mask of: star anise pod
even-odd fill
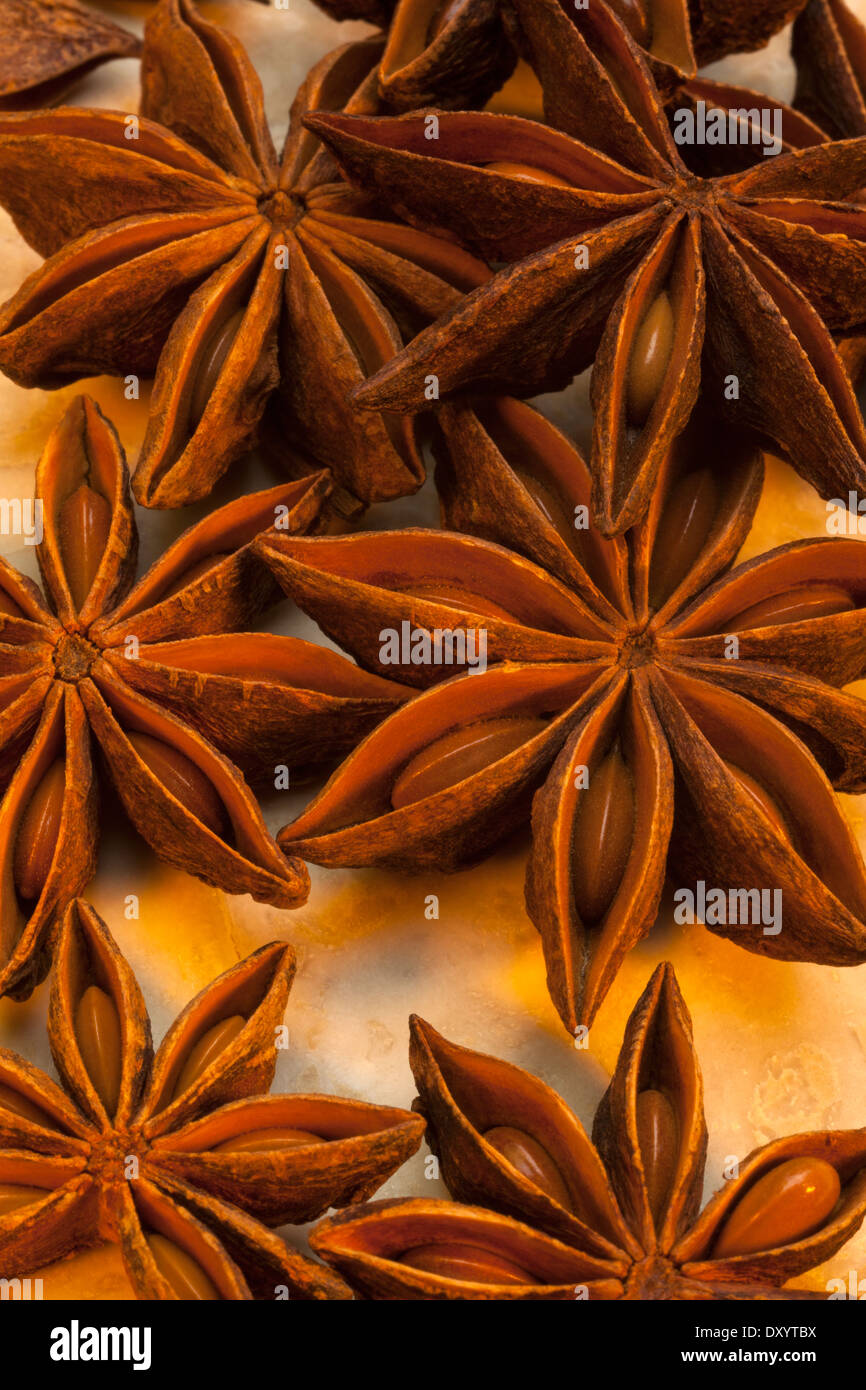
[[[47,970],[54,914],[89,881],[95,866],[99,779],[106,773],[136,829],[161,858],[225,890],[291,908],[304,901],[309,887],[305,865],[280,854],[236,762],[269,775],[292,754],[304,763],[336,754],[405,697],[406,691],[368,675],[314,644],[239,631],[281,592],[250,547],[254,537],[278,523],[292,530],[312,526],[328,493],[328,475],[319,474],[229,503],[183,534],[133,587],[137,539],[124,454],[113,429],[91,400],[79,396],[54,431],[37,468],[36,490],[44,534],[36,550],[47,593],[0,559],[0,779],[6,792],[0,811],[0,837],[4,858],[0,946],[0,992],[25,998]]]
[[[327,1209],[370,1196],[419,1146],[425,1121],[407,1111],[321,1095],[267,1094],[274,1078],[281,1024],[296,965],[291,948],[279,942],[264,946],[220,976],[190,1002],[171,1026],[154,1057],[149,1017],[138,983],[104,923],[87,903],[77,900],[64,914],[51,990],[48,1037],[61,1085],[12,1052],[0,1049],[0,1276],[16,1278],[94,1244],[118,1243],[126,1271],[139,1299],[273,1299],[282,1285],[292,1298],[346,1298],[343,1281],[285,1245],[268,1227],[310,1221]]]
[[[580,1122],[556,1092],[522,1068],[451,1043],[421,1019],[412,1018],[410,1057],[431,1147],[438,1155],[443,1179],[456,1201],[413,1199],[376,1202],[350,1209],[317,1225],[309,1239],[314,1250],[366,1296],[379,1299],[634,1300],[820,1300],[824,1293],[784,1288],[787,1280],[825,1262],[858,1230],[866,1213],[866,1129],[806,1133],[775,1140],[754,1151],[701,1211],[707,1140],[701,1079],[688,1012],[670,965],[660,965],[629,1018],[614,1076],[598,1108],[590,1141]]]
[[[136,57],[142,49],[137,37],[74,0],[4,0],[0,10],[0,111],[53,105],[90,71],[113,58]]]
[[[810,0],[793,27],[792,49],[797,68],[796,105],[838,138],[866,136],[866,28],[843,0]]]
[[[454,869],[478,857],[532,813],[533,841],[527,880],[527,906],[542,936],[551,995],[568,1030],[592,1020],[625,955],[653,925],[664,882],[671,833],[676,884],[707,884],[724,892],[758,888],[782,892],[785,926],[706,917],[707,927],[756,953],[849,966],[866,960],[866,876],[854,837],[832,792],[866,790],[866,702],[840,688],[866,674],[866,543],[830,537],[790,543],[729,570],[748,533],[762,487],[762,457],[736,436],[717,437],[700,413],[664,462],[647,522],[609,542],[587,527],[591,476],[575,448],[554,426],[521,402],[504,399],[477,413],[467,407],[444,407],[439,415],[448,446],[437,476],[445,524],[471,534],[417,530],[328,538],[263,538],[257,545],[289,595],[365,666],[420,686],[440,681],[374,729],[278,841],[285,851],[320,864]],[[486,640],[485,665],[442,682],[478,645]],[[441,633],[438,659],[430,638]]]
[[[866,313],[866,208],[843,202],[866,184],[866,140],[828,143],[786,154],[725,178],[702,178],[684,165],[648,68],[627,32],[605,6],[566,17],[557,0],[516,0],[555,131],[524,119],[486,113],[427,113],[376,118],[335,114],[308,117],[308,125],[332,147],[348,177],[419,226],[443,228],[504,268],[419,336],[354,394],[359,405],[390,411],[416,411],[466,390],[536,392],[562,386],[593,362],[595,513],[604,534],[619,534],[645,516],[665,451],[690,417],[704,372],[720,415],[772,439],[825,498],[866,491],[866,430],[830,331],[861,331]]]
[[[414,492],[424,477],[412,421],[357,416],[346,395],[414,333],[489,275],[485,266],[452,244],[385,219],[343,184],[332,160],[300,124],[304,112],[336,108],[375,110],[375,71],[382,44],[378,38],[336,50],[315,67],[296,98],[286,146],[278,159],[265,118],[261,83],[237,38],[203,19],[189,0],[162,0],[147,25],[142,72],[142,117],[131,133],[131,117],[118,111],[70,109],[0,117],[0,198],[28,243],[48,258],[0,313],[0,367],[20,385],[50,387],[93,373],[156,375],[147,431],[134,483],[137,499],[148,506],[175,506],[206,496],[230,462],[253,444],[267,403],[278,390],[293,441],[320,463],[328,462],[348,492],[365,503]]]

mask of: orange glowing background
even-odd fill
[[[548,1000],[539,939],[522,906],[526,839],[516,838],[485,864],[454,876],[312,869],[313,889],[308,905],[292,913],[229,897],[162,865],[121,826],[108,831],[90,896],[136,971],[150,1006],[156,1041],[185,1002],[220,972],[269,939],[289,939],[301,962],[288,1013],[291,1048],[280,1060],[275,1089],[329,1092],[408,1107],[415,1093],[407,1060],[407,1015],[416,1011],[455,1041],[502,1056],[538,1074],[562,1093],[588,1128],[616,1058],[625,1019],[657,961],[672,959],[692,1016],[705,1085],[710,1140],[706,1192],[720,1185],[723,1167],[771,1138],[802,1130],[866,1125],[866,967],[848,970],[773,963],[740,950],[701,928],[673,925],[668,899],[652,936],[632,953],[591,1031],[588,1050],[576,1051]],[[337,26],[303,0],[280,12],[229,0],[200,5],[205,14],[239,33],[261,71],[276,136],[281,138],[294,91],[309,66],[332,47],[369,31],[364,24]],[[33,467],[50,430],[75,392],[23,392],[0,376],[0,491],[7,497],[31,495]],[[825,535],[826,511],[821,499],[780,461],[770,459],[765,496],[745,556],[804,535]],[[46,1298],[132,1298],[117,1251],[105,1247],[42,1272]],[[51,1069],[45,1033],[47,988],[43,985],[25,1005],[0,1000],[0,1043]],[[734,79],[788,100],[793,79],[784,34],[765,53],[717,65]],[[73,100],[134,111],[137,107],[137,63],[113,63],[77,89]],[[102,378],[86,385],[115,423],[133,463],[143,434],[146,404],[124,400],[122,383]],[[0,298],[7,298],[39,261],[0,213]],[[174,514],[140,513],[143,563],[209,507],[209,503]],[[827,1265],[795,1282],[822,1291],[829,1277],[866,1276],[866,1232],[861,1232]],[[542,405],[585,444],[588,437],[587,384],[585,380]],[[428,487],[419,497],[376,510],[373,525],[435,524],[435,501]],[[446,1195],[440,1183],[425,1180],[422,1152],[389,1182],[381,1195]],[[262,461],[234,470],[215,500],[267,484],[272,476]],[[275,795],[264,809],[273,830],[294,816],[303,798]],[[146,5],[88,1],[117,19],[140,28]],[[34,575],[33,551],[14,538],[0,537],[0,551]],[[866,851],[866,798],[843,798],[846,812]],[[276,630],[308,634],[312,626],[285,605],[272,619]],[[424,904],[431,893],[438,896],[438,919],[427,920]],[[286,1231],[286,1238],[303,1249],[303,1231]],[[854,0],[854,8],[866,20],[866,0]]]

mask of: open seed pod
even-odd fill
[[[818,1266],[848,1240],[866,1216],[866,1130],[794,1136],[769,1144],[742,1162],[740,1174],[700,1212],[707,1144],[701,1080],[689,1015],[670,965],[658,966],[628,1020],[616,1070],[597,1111],[591,1141],[567,1105],[539,1079],[515,1066],[449,1042],[422,1020],[413,1018],[410,1057],[431,1144],[454,1202],[405,1199],[358,1206],[317,1225],[309,1238],[313,1249],[365,1296],[376,1299],[665,1300],[819,1300],[826,1294],[783,1287],[788,1278]]]
[[[377,1201],[353,1207],[318,1224],[309,1239],[314,1251],[343,1274],[354,1289],[371,1299],[438,1301],[470,1300],[573,1301],[586,1289],[596,1298],[614,1297],[620,1287],[605,1264],[525,1225],[487,1210],[435,1200],[409,1199]]]
[[[866,1130],[817,1132],[778,1139],[753,1152],[741,1166],[740,1174],[715,1195],[693,1227],[678,1242],[673,1253],[688,1278],[733,1284],[794,1277],[828,1260],[859,1228],[866,1213]]]
[[[183,715],[208,741],[218,744],[253,786],[273,785],[274,769],[286,764],[293,775],[347,754],[370,730],[412,694],[406,687],[368,672],[318,643],[263,633],[245,633],[228,638],[222,634],[148,645],[131,672],[137,690],[169,711]]]
[[[442,1177],[452,1196],[462,1202],[486,1205],[531,1225],[608,1263],[611,1272],[621,1277],[627,1266],[623,1251],[633,1258],[641,1253],[621,1215],[608,1176],[580,1122],[552,1089],[516,1066],[451,1043],[419,1017],[410,1018],[410,1061],[420,1097],[415,1105],[427,1120],[427,1142],[439,1158]]]
[[[11,1054],[0,1054],[0,1138],[17,1146],[0,1152],[0,1277],[20,1276],[64,1255],[104,1241],[119,1243],[128,1275],[139,1298],[238,1299],[257,1297],[348,1298],[344,1282],[284,1245],[264,1226],[311,1219],[328,1208],[370,1195],[419,1145],[425,1122],[406,1111],[320,1096],[267,1096],[277,1061],[278,1036],[294,970],[293,952],[279,942],[262,948],[220,976],[185,1008],[153,1056],[148,1015],[137,983],[100,917],[79,899],[64,913],[52,986],[48,1035],[65,1094],[47,1077]]]
[[[480,676],[462,675],[418,696],[375,730],[347,759],[298,818],[279,832],[278,841],[285,850],[327,865],[375,865],[410,870],[425,866],[448,870],[472,862],[528,818],[531,798],[584,704],[594,704],[607,682],[594,664],[508,662]]]
[[[6,772],[0,816],[0,992],[26,997],[48,968],[54,917],[88,882],[95,868],[99,780],[107,773],[137,830],[163,858],[229,892],[252,892],[258,899],[292,907],[306,897],[307,877],[303,865],[286,861],[268,833],[253,794],[229,756],[236,751],[257,779],[272,777],[282,739],[290,749],[309,717],[303,691],[285,690],[286,665],[324,695],[332,723],[321,731],[309,757],[328,757],[352,744],[353,727],[339,725],[342,694],[360,699],[351,711],[359,735],[404,697],[402,692],[325,653],[285,651],[276,638],[234,636],[279,595],[280,588],[251,545],[259,531],[308,529],[316,524],[331,481],[322,473],[232,502],[185,532],[133,587],[137,541],[125,459],[114,429],[91,400],[75,399],[50,438],[37,469],[36,494],[42,509],[43,535],[37,549],[46,595],[6,565],[0,569],[0,763]],[[235,650],[239,677],[217,680],[218,690],[199,703],[199,688],[210,673],[228,670]],[[272,646],[284,660],[267,673]],[[194,666],[199,650],[204,660],[201,675]],[[228,723],[220,728],[214,705]]]

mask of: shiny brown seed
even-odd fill
[[[391,794],[392,807],[396,810],[415,803],[453,786],[510,754],[544,730],[547,722],[539,717],[514,717],[479,721],[461,729],[456,729],[436,740],[410,760],[396,779]]]
[[[483,1137],[521,1174],[567,1210],[573,1210],[567,1186],[559,1169],[545,1148],[530,1135],[517,1128],[505,1126],[497,1126],[486,1131]]]
[[[146,1233],[145,1239],[160,1273],[169,1284],[179,1299],[191,1301],[215,1301],[221,1298],[216,1287],[202,1268],[186,1251],[164,1236],[156,1232]]]
[[[14,849],[13,874],[15,887],[20,897],[27,902],[38,899],[45,885],[58,842],[64,800],[66,764],[61,758],[53,764],[45,774],[28,802],[20,821]]]
[[[764,1174],[744,1195],[729,1214],[716,1241],[713,1258],[728,1258],[776,1248],[799,1241],[822,1227],[839,1200],[841,1185],[837,1170],[825,1160],[818,1158],[795,1158],[784,1162]]]
[[[674,335],[674,318],[670,299],[666,291],[662,291],[655,298],[641,322],[635,335],[626,376],[626,414],[628,422],[637,427],[645,425],[661,388],[672,354]]]
[[[216,552],[200,559],[174,581],[160,597],[159,602],[173,596],[200,578],[218,565],[222,561],[230,556],[231,552]]]
[[[242,323],[245,310],[239,309],[214,331],[204,346],[191,389],[189,422],[191,430],[195,430],[202,418]]]
[[[523,181],[557,187],[570,188],[574,186],[568,180],[553,174],[538,167],[510,161],[494,161],[484,166],[490,171],[518,179]]]
[[[839,585],[817,583],[809,585],[803,585],[755,604],[744,610],[725,624],[725,631],[731,632],[797,622],[854,611],[856,605],[848,592]]]
[[[508,1285],[535,1284],[539,1282],[534,1276],[517,1264],[484,1247],[456,1242],[431,1244],[411,1248],[398,1257],[399,1263],[444,1278],[473,1283]]]
[[[781,807],[765,787],[743,769],[728,763],[727,768],[736,778],[740,785],[759,809],[768,819],[781,837],[789,841],[791,837],[788,821]]]
[[[572,845],[575,905],[583,922],[592,925],[603,918],[615,897],[627,865],[634,832],[634,790],[632,777],[617,741],[590,775],[588,785],[581,793],[574,826]]]
[[[26,1096],[4,1084],[0,1084],[0,1111],[5,1110],[45,1127],[54,1128],[54,1123],[46,1113]]]
[[[21,1208],[35,1203],[48,1195],[48,1189],[14,1184],[8,1184],[0,1183],[0,1216],[7,1214]]]
[[[140,758],[171,795],[178,801],[199,821],[216,835],[224,838],[227,826],[224,805],[213,785],[204,773],[184,754],[174,747],[150,735],[133,731],[126,736]]]
[[[638,1142],[645,1175],[650,1207],[655,1224],[659,1221],[677,1169],[679,1153],[679,1128],[675,1112],[667,1096],[657,1089],[649,1088],[637,1094],[636,1114]]]
[[[217,1057],[241,1032],[247,1021],[242,1015],[233,1015],[222,1020],[202,1034],[191,1049],[183,1065],[172,1098],[176,1099],[192,1086]]]
[[[711,470],[704,468],[686,474],[675,483],[664,505],[653,545],[649,584],[649,594],[652,607],[658,609],[677,588],[691,571],[704,548],[715,523],[720,503],[719,485]]]
[[[411,596],[453,607],[458,607],[470,612],[511,622],[520,622],[516,616],[489,598],[458,585],[443,582],[426,585],[419,585],[405,591]]]
[[[266,1128],[248,1132],[237,1136],[214,1146],[212,1152],[258,1152],[294,1149],[312,1144],[325,1142],[322,1136],[307,1130],[287,1128]]]
[[[637,43],[646,49],[651,42],[652,34],[648,10],[648,0],[607,0],[609,7],[623,23]]]
[[[114,1115],[119,1095],[122,1067],[121,1029],[118,1013],[113,1000],[107,993],[95,985],[91,985],[84,992],[76,1009],[75,1030],[79,1051],[86,1070],[109,1115]]]
[[[60,547],[70,592],[76,608],[80,609],[89,593],[105,551],[111,527],[112,511],[108,500],[84,482],[65,499],[60,509]]]

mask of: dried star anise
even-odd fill
[[[866,28],[843,0],[810,0],[793,27],[792,50],[797,67],[796,106],[822,125],[837,138],[866,136]]]
[[[136,57],[142,49],[137,37],[74,0],[4,0],[0,9],[0,111],[52,105],[89,72],[113,58]]]
[[[79,900],[68,907],[60,933],[50,1001],[49,1039],[61,1086],[13,1052],[0,1051],[0,1276],[16,1278],[94,1244],[118,1243],[126,1271],[139,1299],[229,1299],[288,1296],[305,1299],[349,1297],[342,1280],[286,1246],[268,1227],[311,1221],[329,1207],[367,1198],[419,1147],[425,1121],[403,1110],[319,1095],[266,1094],[274,1078],[279,1033],[296,963],[290,947],[277,942],[263,947],[213,981],[178,1015],[154,1057],[148,1013],[138,983],[103,922],[88,904]]]
[[[866,140],[828,143],[786,154],[726,177],[701,178],[684,165],[649,70],[627,32],[604,6],[567,18],[557,0],[516,0],[552,123],[560,129],[494,113],[425,113],[377,118],[336,114],[311,116],[306,123],[332,147],[348,177],[417,225],[446,230],[505,268],[430,327],[354,393],[359,405],[389,411],[414,412],[466,390],[536,392],[564,385],[593,362],[595,513],[604,534],[619,534],[645,516],[665,451],[690,417],[704,372],[719,416],[771,438],[825,498],[866,492],[866,429],[831,333],[862,331],[866,310],[866,208],[844,201],[866,185]]]
[[[784,894],[784,926],[780,932],[706,917],[706,926],[750,950],[773,957],[842,965],[866,960],[866,874],[853,836],[832,792],[866,789],[866,703],[840,688],[866,674],[866,543],[829,538],[791,543],[729,570],[750,528],[760,494],[763,460],[745,441],[717,437],[699,412],[664,462],[647,522],[608,542],[588,526],[590,474],[575,448],[554,426],[521,402],[503,399],[482,409],[444,406],[439,417],[448,444],[437,476],[445,524],[472,534],[416,530],[330,538],[263,537],[256,545],[290,596],[365,666],[418,686],[440,681],[376,727],[278,841],[285,851],[325,865],[456,868],[479,856],[533,812],[533,844],[526,883],[529,912],[541,932],[553,1000],[568,1030],[592,1019],[626,954],[655,921],[669,856],[678,885],[701,880],[724,891],[770,887]],[[485,665],[443,682],[457,658],[467,667],[481,633],[486,641]],[[449,641],[414,655],[409,643],[437,632],[464,638],[465,650]],[[407,636],[401,652],[383,640],[389,631]]]
[[[770,1142],[744,1159],[735,1176],[701,1209],[707,1138],[701,1080],[689,1015],[670,965],[659,966],[628,1021],[615,1073],[596,1113],[591,1142],[576,1116],[550,1087],[513,1064],[450,1043],[421,1019],[412,1018],[410,1057],[431,1147],[439,1156],[444,1181],[457,1202],[419,1199],[380,1201],[358,1206],[320,1223],[311,1236],[311,1247],[366,1296],[379,1299],[662,1300],[820,1300],[824,1293],[783,1288],[787,1280],[823,1263],[858,1230],[866,1213],[866,1129],[794,1135]]]
[[[374,111],[379,38],[341,48],[316,65],[296,98],[288,140],[279,159],[265,119],[261,83],[237,39],[203,19],[188,0],[162,0],[147,25],[142,71],[142,118],[133,130],[125,113],[71,108],[0,118],[0,198],[29,244],[48,258],[0,313],[0,367],[20,385],[50,387],[93,373],[156,375],[149,422],[134,484],[137,499],[148,506],[176,506],[207,495],[231,461],[253,445],[267,402],[278,393],[292,440],[309,456],[329,465],[351,496],[366,503],[414,492],[424,477],[412,422],[356,415],[346,396],[416,331],[489,276],[486,267],[455,245],[390,221],[342,183],[333,161],[301,125],[304,112],[341,108]]]
[[[510,0],[397,0],[380,71],[380,90],[386,105],[397,110],[409,110],[432,104],[447,108],[482,105],[505,82],[515,65],[522,42]],[[693,76],[698,66],[732,52],[759,48],[801,8],[805,0],[775,0],[756,9],[752,0],[739,0],[739,4],[690,4],[685,0],[590,0],[582,8],[608,6],[617,14],[644,53],[662,90],[677,88],[686,77]],[[358,17],[357,0],[334,0],[322,6],[339,18]]]
[[[0,938],[0,992],[24,998],[47,970],[55,912],[88,883],[96,856],[98,778],[106,772],[138,832],[161,858],[223,889],[290,908],[304,901],[309,886],[305,866],[280,854],[238,766],[273,780],[275,764],[326,758],[352,743],[407,694],[309,642],[240,632],[280,591],[249,546],[257,534],[276,524],[305,529],[314,523],[330,486],[323,473],[230,503],[184,533],[133,587],[137,537],[123,452],[112,428],[91,400],[76,398],[50,438],[36,472],[44,535],[36,550],[48,597],[4,560],[0,563],[0,780],[7,789],[0,811],[0,838],[4,868]]]

